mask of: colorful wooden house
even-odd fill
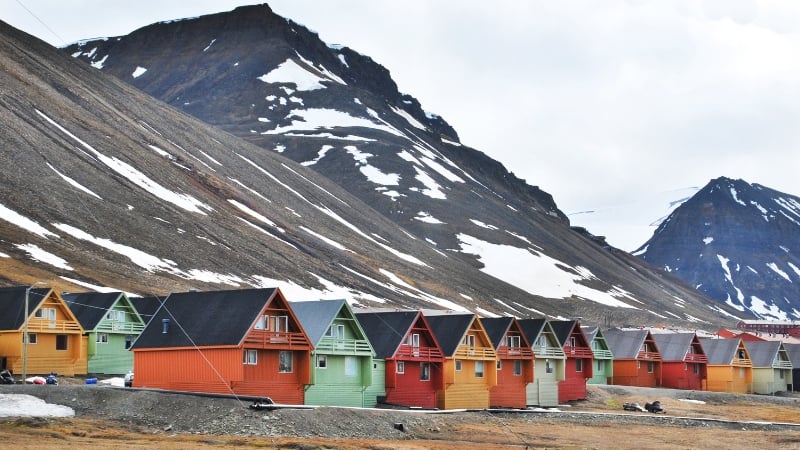
[[[443,373],[444,357],[437,341],[423,314],[418,311],[356,311],[356,317],[361,325],[374,348],[377,358],[385,360],[385,404],[424,408],[436,408],[438,404],[437,398],[444,389],[444,378]]]
[[[174,293],[169,295],[133,345],[136,386],[184,391],[269,397],[277,403],[300,404],[304,403],[304,386],[310,383],[310,354],[313,347],[290,306],[278,288]]]
[[[361,407],[376,407],[377,397],[385,395],[384,382],[384,360],[375,360],[375,353],[365,333],[347,302],[343,300],[322,300],[318,301],[291,302],[291,306],[314,348],[311,354],[311,379],[305,390],[305,404],[312,405]]]
[[[792,364],[788,354],[781,341],[743,341],[750,356],[753,366],[752,370],[753,374],[752,392],[758,394],[766,394],[770,395],[780,392],[786,392],[792,383]]]
[[[527,407],[527,385],[533,381],[534,375],[534,358],[532,349],[516,319],[512,317],[499,317],[497,318],[484,318],[480,319],[497,353],[497,384],[490,389],[490,403],[491,407],[523,408]]]
[[[146,297],[128,297],[146,326],[148,324],[160,307],[163,302],[166,298],[166,296],[158,297],[160,296],[150,296]]]
[[[753,377],[752,362],[743,341],[739,338],[729,339],[701,338],[700,342],[708,359],[707,370],[707,387],[708,391],[739,393],[751,393]]]
[[[587,394],[586,383],[593,375],[593,366],[594,356],[587,338],[577,320],[559,320],[550,322],[557,339],[562,346],[566,358],[565,363],[565,378],[558,383],[559,397],[559,403],[565,403],[571,401],[585,399]]]
[[[542,407],[551,407],[558,406],[558,398],[559,394],[558,383],[565,379],[565,363],[566,357],[553,329],[549,322],[545,319],[520,319],[518,322],[534,353],[534,381],[527,385],[526,405],[536,405]]]
[[[73,376],[77,374],[87,374],[87,344],[83,329],[78,320],[59,294],[50,288],[32,288],[23,286],[0,288],[0,366],[8,369],[15,374],[37,374],[42,375],[54,372],[64,376]],[[28,342],[23,339],[27,328]],[[28,307],[25,312],[26,296]]]
[[[653,335],[662,357],[662,375],[661,386],[675,389],[706,390],[707,372],[707,366],[708,360],[699,339],[695,333],[657,333]]]
[[[586,382],[589,384],[608,384],[613,376],[613,355],[609,348],[604,336],[600,328],[596,326],[582,326],[584,333],[589,341],[594,356],[592,377]]]
[[[792,365],[792,372],[791,385],[786,387],[789,391],[793,391],[799,387],[800,387],[800,344],[783,343],[790,361]]]
[[[133,369],[133,353],[129,350],[135,340],[144,328],[145,324],[127,296],[121,292],[101,293],[95,292],[63,294],[63,298],[78,320],[83,328],[87,341],[88,373],[93,374],[125,374]]]
[[[444,382],[444,389],[438,397],[437,408],[442,409],[462,409],[490,408],[489,393],[491,388],[497,384],[496,352],[478,317],[471,313],[463,313],[448,311],[427,311],[423,313],[439,343],[445,359],[443,368]]]
[[[614,328],[605,331],[604,335],[614,358],[614,363],[612,384],[645,387],[655,387],[660,386],[662,369],[661,362],[662,358],[657,345],[650,331],[645,329],[639,329],[631,330]]]

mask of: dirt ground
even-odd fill
[[[793,396],[779,397],[607,386],[591,386],[587,399],[549,411],[488,412],[477,411],[428,414],[419,411],[335,408],[299,409],[256,411],[238,400],[77,385],[73,386],[1,386],[0,393],[30,394],[52,403],[69,406],[75,410],[75,418],[0,418],[0,440],[6,448],[27,449],[83,447],[125,449],[152,448],[282,448],[305,449],[351,448],[364,449],[559,448],[631,448],[654,449],[694,448],[738,449],[745,448],[800,448],[800,398]],[[660,400],[667,414],[636,413],[622,410],[623,402],[644,402]]]

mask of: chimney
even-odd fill
[[[166,318],[164,319],[162,319],[162,334],[166,334],[167,333],[169,329],[170,319]]]

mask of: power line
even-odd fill
[[[21,0],[16,0],[17,3],[23,8],[43,26],[59,40],[62,44],[66,45],[68,43],[52,29],[42,20],[35,14],[24,4],[23,4]]]

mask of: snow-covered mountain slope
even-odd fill
[[[741,180],[718,178],[711,182],[678,208],[662,223],[653,236],[636,254],[644,260],[664,269],[694,285],[698,290],[745,313],[768,319],[794,320],[800,317],[800,208],[800,198]]]
[[[0,272],[3,285],[46,281],[61,290],[118,289],[139,294],[163,294],[178,290],[280,285],[292,300],[343,297],[356,304],[464,309],[486,315],[573,317],[616,323],[680,322],[725,323],[731,309],[711,304],[690,287],[649,268],[625,253],[606,250],[571,230],[559,211],[546,208],[548,195],[513,183],[500,165],[476,151],[449,144],[431,149],[423,144],[401,168],[442,181],[442,171],[462,179],[442,188],[446,201],[418,192],[432,203],[407,204],[376,191],[419,227],[402,226],[332,181],[279,152],[267,151],[216,127],[205,124],[2,23],[0,33],[0,133],[3,137],[0,206]],[[374,164],[362,142],[370,143],[369,152],[387,148],[392,153],[401,153],[391,136],[406,144],[412,137],[361,126],[345,130],[344,136],[372,134],[370,140],[349,141],[335,153],[342,170],[355,168],[353,184],[376,190],[361,169]],[[317,147],[316,136],[295,136],[295,132],[280,134],[281,141],[298,149]],[[436,234],[451,218],[458,226],[450,244],[442,245],[449,233]],[[456,161],[441,148],[457,149],[467,155]],[[395,171],[374,165],[386,175]],[[451,186],[468,186],[467,193]]]
[[[631,197],[625,199],[621,199],[616,203],[573,212],[565,211],[573,226],[585,228],[593,235],[604,238],[609,245],[630,252],[640,248],[653,234],[662,221],[668,217],[677,207],[697,193],[700,187],[688,187],[655,193],[641,192],[633,193]]]

